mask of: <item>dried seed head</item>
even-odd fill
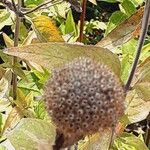
[[[124,110],[124,92],[120,82],[118,78],[106,65],[98,63],[90,58],[81,57],[74,60],[68,64],[61,68],[54,70],[53,76],[47,83],[45,87],[45,98],[47,109],[50,113],[54,122],[59,130],[65,135],[70,134],[76,134],[77,136],[82,134],[83,136],[94,133],[102,129],[115,126],[119,117],[123,114]]]

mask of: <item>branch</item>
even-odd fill
[[[16,22],[15,27],[14,42],[14,46],[17,47],[19,42],[19,38],[20,24],[20,20],[21,20],[19,15],[16,13]],[[17,96],[17,75],[14,73],[13,72],[12,79],[12,85],[13,89],[12,87],[13,93],[13,99],[16,100]],[[12,65],[15,66],[17,62],[17,57],[14,56],[12,61]],[[18,6],[17,9],[16,7],[17,11],[21,8],[21,2],[22,1],[18,0]]]
[[[9,0],[0,0],[0,4],[1,3],[7,7],[11,10],[15,12],[14,8],[12,4]]]
[[[128,78],[127,82],[125,86],[125,91],[127,92],[129,90],[132,80],[134,76],[135,71],[138,63],[141,52],[142,47],[144,43],[148,28],[148,25],[150,13],[150,0],[147,0],[145,6],[146,4],[143,17],[142,21],[142,25],[140,37],[138,43],[136,55],[134,61],[132,65],[131,71]]]
[[[83,33],[85,18],[86,12],[86,8],[87,0],[83,0],[82,5],[82,11],[80,19],[80,33],[79,37],[78,42],[82,42],[83,40]]]
[[[41,8],[46,5],[47,5],[52,2],[56,2],[49,6],[52,6],[60,3],[64,1],[62,0],[57,1],[53,0],[50,0],[50,1],[43,3],[32,9],[26,12],[22,12],[23,15],[26,15],[35,11]]]

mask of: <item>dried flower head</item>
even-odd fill
[[[86,135],[95,133],[100,130],[110,127],[111,128],[115,126],[119,117],[123,114],[124,110],[124,92],[121,84],[117,76],[105,65],[97,62],[89,58],[81,57],[74,60],[68,64],[58,69],[54,70],[53,76],[47,83],[45,87],[45,98],[47,110],[51,116],[59,131],[60,131],[65,135],[81,135],[85,136]]]

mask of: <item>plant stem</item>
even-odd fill
[[[127,92],[130,88],[131,83],[134,76],[135,71],[138,63],[141,52],[142,47],[144,43],[148,28],[148,22],[150,14],[150,0],[147,0],[145,5],[144,16],[143,14],[142,25],[140,37],[138,43],[136,55],[134,61],[132,65],[131,71],[128,78],[127,82],[125,86],[125,92]]]
[[[11,0],[13,7],[15,12],[17,12],[17,8],[15,4],[14,0]]]
[[[14,47],[17,47],[19,42],[19,38],[20,24],[20,20],[21,20],[18,14],[16,12],[16,22],[15,27],[14,42]],[[13,99],[16,100],[17,96],[17,76],[13,71],[12,79],[13,93]],[[17,62],[17,57],[14,56],[12,62],[13,67],[15,67],[15,66]],[[17,11],[21,8],[21,2],[22,1],[18,0],[18,4]]]
[[[52,6],[60,3],[64,1],[61,0],[57,1],[53,0],[49,0],[51,1],[45,2],[30,10],[21,14],[25,15],[29,14],[35,11],[48,4],[52,2],[56,2],[53,4],[52,5]]]
[[[83,0],[82,5],[82,11],[80,19],[80,33],[78,41],[81,42],[83,41],[83,35],[84,25],[86,13],[86,8],[87,0]]]

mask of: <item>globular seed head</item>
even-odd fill
[[[117,76],[105,65],[97,62],[89,58],[83,57],[75,59],[62,67],[54,69],[53,76],[47,83],[45,87],[44,93],[46,104],[47,109],[57,127],[64,135],[68,135],[81,136],[85,136],[96,132],[102,129],[102,130],[109,127],[112,128],[117,123],[118,119],[124,112],[124,91],[120,82]],[[65,113],[59,113],[63,111]]]

